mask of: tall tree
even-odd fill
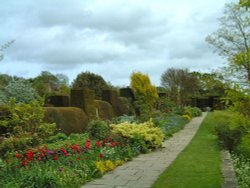
[[[170,96],[173,101],[177,104],[180,105],[180,104],[184,104],[187,99],[196,95],[198,91],[198,81],[195,76],[194,76],[186,69],[182,69],[168,68],[161,76],[161,85],[170,91]]]
[[[215,50],[220,56],[226,57],[229,61],[229,67],[234,73],[245,74],[245,80],[249,82],[250,80],[250,60],[249,56],[250,50],[250,22],[249,24],[250,16],[250,12],[245,8],[243,8],[237,4],[231,3],[225,6],[224,16],[219,19],[220,23],[220,26],[218,30],[210,35],[207,36],[206,40]]]
[[[102,97],[102,91],[109,88],[109,87],[105,80],[99,75],[89,72],[83,72],[79,74],[78,74],[75,80],[73,81],[72,86],[73,89],[78,89],[87,88],[93,90],[94,90],[96,98],[99,99]]]

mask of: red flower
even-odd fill
[[[77,156],[77,160],[80,160],[82,158],[78,157]]]
[[[16,158],[18,159],[22,157],[22,155],[20,154],[16,154]]]
[[[102,147],[102,141],[97,141],[96,144],[97,147],[100,148]]]
[[[27,164],[27,159],[25,157],[24,159],[21,163],[21,166],[26,166]]]
[[[101,152],[99,155],[99,158],[103,158],[104,156],[103,152],[102,154]]]
[[[54,160],[58,160],[58,156],[54,156],[53,159]]]
[[[90,149],[91,148],[90,141],[91,140],[87,139],[85,145],[85,149]]]
[[[34,152],[35,151],[29,150],[26,152],[26,156],[29,160],[33,160]]]
[[[43,159],[40,157],[36,158],[40,161]]]

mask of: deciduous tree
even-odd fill
[[[219,29],[215,32],[207,36],[206,40],[215,50],[221,56],[225,57],[230,61],[229,66],[234,73],[238,73],[245,76],[245,80],[249,82],[250,80],[250,61],[249,57],[250,49],[250,22],[249,24],[250,16],[250,12],[245,8],[243,8],[237,4],[232,3],[230,4],[226,4],[224,14],[224,16],[219,19],[220,23]]]

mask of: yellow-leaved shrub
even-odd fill
[[[112,129],[112,133],[113,132],[117,134],[120,134],[125,137],[131,138],[140,139],[146,144],[148,148],[156,148],[160,147],[162,142],[164,138],[164,135],[161,129],[157,127],[154,127],[154,123],[150,119],[149,121],[142,123],[139,124],[135,123],[124,122],[119,124],[113,124],[111,125]]]

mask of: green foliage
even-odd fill
[[[96,105],[97,109],[95,110],[98,110],[97,114],[98,118],[106,120],[112,120],[112,119],[114,116],[114,112],[112,107],[111,104],[105,101],[99,100],[95,100]]]
[[[57,130],[68,135],[72,133],[82,133],[82,132],[87,130],[88,122],[88,118],[84,111],[79,108],[71,107],[47,107],[43,109],[45,109],[45,112],[44,121],[50,123],[55,123],[56,125]]]
[[[151,84],[150,80],[148,76],[139,72],[134,72],[131,76],[131,81],[130,85],[134,92],[136,100],[135,104],[137,108],[138,108],[140,112],[140,116],[143,121],[148,120],[151,116],[152,111],[156,104],[158,97],[157,90],[155,86]]]
[[[108,89],[109,87],[108,85],[103,78],[99,75],[93,73],[87,72],[83,72],[79,74],[78,74],[75,80],[73,81],[72,86],[73,89],[82,89],[87,88],[93,90],[97,99],[101,99],[102,94],[102,90]]]
[[[183,115],[187,115],[192,118],[193,117],[197,117],[202,115],[202,112],[199,108],[195,107],[188,106],[184,107],[183,111]]]
[[[226,4],[223,17],[219,18],[220,26],[218,30],[207,37],[206,40],[217,52],[220,55],[226,57],[229,61],[229,67],[231,71],[230,77],[232,77],[232,72],[234,75],[238,74],[240,80],[242,75],[246,75],[244,82],[250,81],[250,70],[249,47],[249,42],[250,26],[249,22],[250,18],[249,11],[245,8],[240,7],[237,3],[231,3],[230,4]]]
[[[113,123],[119,124],[120,123],[126,122],[133,123],[138,123],[138,119],[137,121],[136,116],[134,116],[122,115],[124,116],[120,116],[113,119]]]
[[[47,140],[46,138],[46,142],[48,143],[52,143],[66,140],[68,138],[66,134],[62,133],[58,133],[55,135],[50,136]]]
[[[166,113],[173,111],[173,110],[176,106],[176,103],[169,98],[171,97],[161,97],[160,99],[159,97],[158,104],[158,108],[161,112]]]
[[[2,120],[0,120],[0,126],[6,127],[7,128],[7,132],[11,134],[18,135],[27,132],[40,134],[38,135],[42,137],[46,137],[49,135],[53,134],[54,126],[56,125],[51,124],[47,124],[43,122],[44,112],[44,110],[42,106],[42,103],[38,101],[33,101],[28,104],[23,103],[17,104],[15,100],[12,99],[7,105],[8,108],[10,113],[10,118]]]
[[[90,128],[89,131],[91,138],[96,139],[103,140],[107,138],[111,135],[111,129],[109,125],[104,121],[100,120],[95,120],[91,122],[90,121],[89,128]]]
[[[240,5],[243,7],[249,8],[250,6],[250,0],[240,0]]]
[[[232,151],[235,150],[240,143],[242,138],[248,131],[250,127],[250,124],[248,119],[242,115],[241,114],[233,113],[233,115],[227,116],[224,117],[224,118],[221,122],[216,125],[215,129],[216,133],[218,136],[219,143],[224,147]],[[241,152],[238,149],[239,153]]]
[[[229,90],[227,90],[227,99],[228,97],[229,101],[227,101],[231,107],[232,110],[240,113],[249,118],[250,118],[250,98],[249,89],[243,90],[238,86],[236,85],[233,89]]]
[[[9,112],[9,117],[0,119],[0,127],[3,127],[6,132],[9,136],[4,138],[0,145],[0,151],[3,155],[7,152],[14,150],[17,150],[25,148],[29,146],[33,146],[38,144],[45,138],[49,136],[54,134],[55,128],[55,124],[45,123],[43,120],[44,114],[44,110],[41,102],[37,101],[33,101],[28,104],[23,103],[17,104],[15,100],[11,100],[6,107]]]
[[[156,126],[162,129],[163,133],[164,133],[166,138],[170,137],[176,132],[182,129],[188,122],[188,120],[179,115],[175,114],[163,114],[160,116],[156,117],[153,119],[155,126]]]
[[[227,84],[223,82],[224,78],[221,74],[217,72],[209,73],[192,72],[191,74],[195,77],[196,77],[198,81],[198,85],[199,91],[198,96],[202,97],[213,96],[222,96],[225,94],[225,90],[228,88]]]
[[[237,146],[236,151],[236,153],[238,153],[250,159],[250,132],[246,134],[241,137],[241,141],[240,142]]]
[[[24,79],[20,78],[15,80],[10,81],[6,87],[1,91],[0,92],[2,97],[0,97],[0,104],[3,103],[7,103],[11,98],[15,98],[17,103],[28,103],[32,101],[33,100],[37,99],[37,94],[35,90],[32,87],[31,83]]]
[[[66,76],[62,74],[57,74],[55,75],[47,71],[42,71],[40,75],[32,79],[31,78],[32,85],[35,89],[39,95],[39,96],[44,97],[51,95],[69,95],[70,91],[70,89],[68,85],[68,81],[69,83],[67,76]]]

